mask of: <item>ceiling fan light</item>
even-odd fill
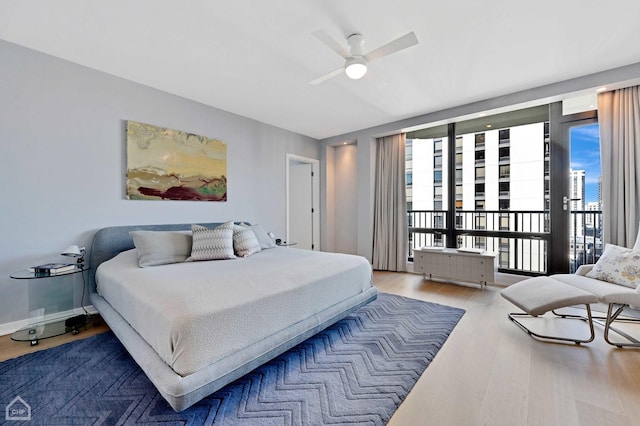
[[[345,68],[345,72],[348,77],[352,79],[360,79],[366,74],[367,70],[367,65],[366,61],[362,58],[352,58],[347,61]]]

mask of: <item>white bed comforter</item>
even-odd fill
[[[371,267],[366,259],[358,256],[277,247],[241,259],[181,263],[143,268],[138,267],[138,257],[135,249],[121,253],[98,267],[96,277],[98,293],[124,318],[176,373],[185,376],[235,353],[250,344],[268,338],[273,334],[371,287]]]

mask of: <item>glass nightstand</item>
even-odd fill
[[[32,346],[37,345],[39,340],[70,333],[77,334],[82,327],[89,324],[89,316],[80,316],[74,322],[73,315],[68,315],[74,309],[74,292],[76,280],[80,278],[84,287],[85,283],[84,273],[88,268],[83,266],[79,266],[72,270],[51,275],[42,275],[26,269],[15,272],[10,275],[12,279],[27,280],[29,288],[29,325],[17,331],[11,335],[11,339],[17,341],[29,341]]]

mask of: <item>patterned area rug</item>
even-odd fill
[[[359,309],[344,319],[184,411],[177,413],[166,403],[114,335],[110,332],[0,363],[0,406],[5,407],[17,398],[17,409],[23,402],[30,407],[32,422],[36,424],[174,424],[285,425],[356,424],[385,425],[444,343],[464,312],[460,309],[382,293],[377,300]]]

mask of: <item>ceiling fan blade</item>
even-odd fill
[[[347,49],[335,40],[324,31],[323,30],[319,30],[312,33],[312,34],[327,46],[334,51],[344,58],[349,58],[350,54]]]
[[[418,40],[413,31],[374,50],[365,55],[369,62],[391,54],[407,48],[412,46],[418,44]]]
[[[344,72],[344,67],[340,67],[342,68],[337,69],[322,76],[310,82],[309,84],[313,85],[317,85],[327,80]]]

